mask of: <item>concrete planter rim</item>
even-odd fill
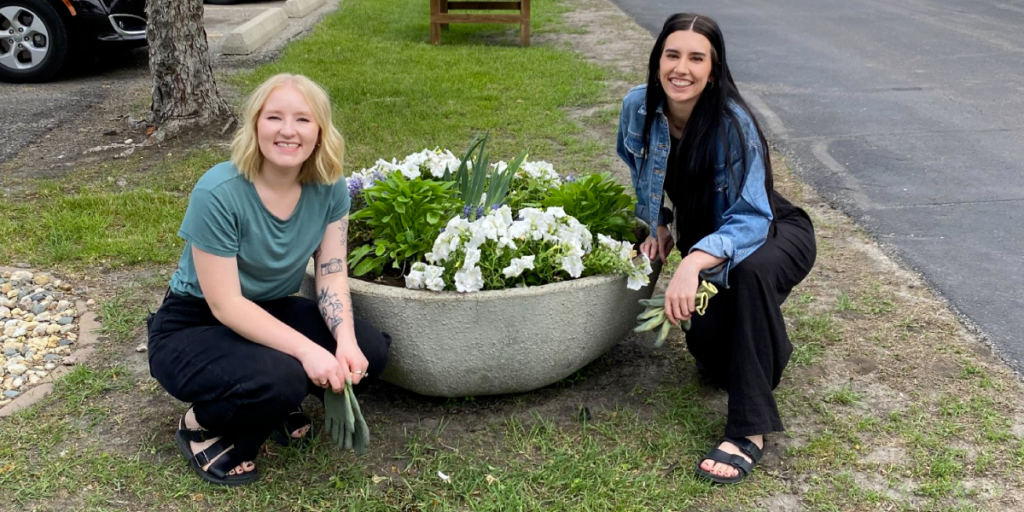
[[[394,286],[353,277],[349,279],[351,290],[366,294],[381,295],[425,301],[474,300],[503,300],[513,298],[523,298],[554,293],[586,286],[598,285],[611,281],[623,280],[623,288],[629,291],[625,284],[629,277],[623,274],[600,274],[541,285],[493,290],[485,290],[465,293],[452,290],[437,291],[410,289],[403,286]]]

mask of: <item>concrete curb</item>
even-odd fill
[[[10,403],[0,409],[0,418],[7,417],[38,402],[53,391],[53,382],[70,371],[72,365],[84,363],[95,350],[93,346],[99,339],[98,331],[101,326],[95,313],[88,310],[85,301],[76,301],[76,308],[79,314],[77,349],[62,360],[61,365],[56,368],[43,378],[41,383],[17,397]]]
[[[278,33],[283,30],[288,21],[288,16],[282,8],[274,8],[263,12],[248,22],[233,30],[225,37],[221,49],[221,53],[227,55],[246,55],[251,53]]]
[[[326,0],[287,0],[284,7],[285,12],[289,18],[303,18],[311,12],[317,9],[324,4]]]

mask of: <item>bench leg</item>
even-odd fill
[[[431,16],[430,23],[430,36],[431,44],[436,45],[440,45],[441,41],[440,32],[440,24],[434,21],[440,13],[440,0],[430,0],[430,12]]]
[[[530,43],[530,0],[521,0],[520,5],[520,9],[522,18],[521,25],[521,47],[528,47]]]

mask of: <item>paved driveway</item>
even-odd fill
[[[922,272],[928,281],[960,311],[979,326],[1005,358],[1018,370],[1024,369],[1024,152],[1024,4],[1006,0],[900,0],[693,0],[683,3],[665,0],[613,0],[643,26],[656,35],[667,16],[682,9],[711,14],[723,25],[731,69],[751,103],[759,110],[768,135],[794,162],[800,175],[847,212],[906,263]]]
[[[126,81],[149,80],[147,50],[143,48],[134,50],[101,55],[95,62],[90,61],[53,82],[42,84],[9,84],[0,82],[0,163],[8,160],[19,150],[42,135],[88,111],[90,107],[104,101],[112,94],[122,94],[126,89]],[[227,6],[206,5],[204,18],[209,44],[216,62],[227,65],[232,63],[219,57],[220,44],[226,34],[266,9],[284,6],[284,0],[275,0]],[[277,47],[284,42],[279,40],[270,42],[267,47]],[[144,104],[147,98],[139,98]]]

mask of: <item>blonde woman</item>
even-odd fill
[[[187,241],[162,306],[149,320],[150,373],[175,398],[192,404],[179,421],[175,441],[201,479],[221,485],[244,485],[259,478],[254,459],[268,437],[283,443],[308,441],[309,421],[300,411],[301,402],[310,392],[322,397],[325,389],[340,391],[348,377],[355,384],[384,370],[391,338],[352,316],[346,260],[349,198],[342,170],[343,140],[331,121],[330,101],[322,88],[304,76],[281,74],[268,79],[250,96],[233,142],[231,160],[212,167],[195,185],[178,235]],[[311,254],[315,258],[317,301],[295,297]]]

